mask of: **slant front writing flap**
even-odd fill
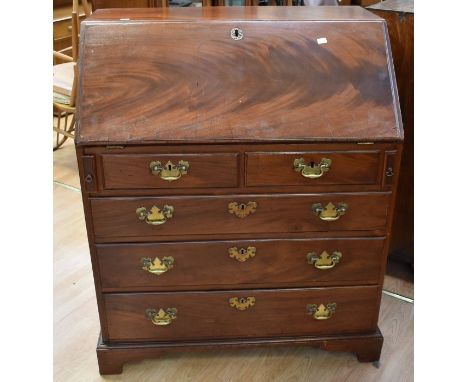
[[[125,10],[113,21],[100,21],[98,15],[82,26],[77,143],[204,142],[229,141],[397,140],[402,137],[394,76],[384,22],[379,19],[362,21],[250,20],[237,21],[202,17],[197,21],[125,20]],[[340,12],[340,6],[334,12]]]

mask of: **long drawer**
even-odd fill
[[[352,238],[346,239],[253,240],[242,241],[188,242],[139,244],[104,244],[96,246],[100,267],[101,285],[104,291],[125,291],[191,289],[221,289],[244,288],[248,286],[275,285],[287,284],[291,286],[344,285],[378,284],[380,277],[385,238]]]
[[[264,290],[236,290],[221,292],[189,292],[122,294],[104,294],[104,301],[108,328],[109,340],[134,341],[157,341],[262,337],[277,336],[358,333],[373,332],[376,328],[380,295],[380,286],[362,287]]]
[[[90,199],[95,233],[97,242],[105,242],[106,238],[118,238],[124,241],[132,241],[145,237],[221,234],[238,234],[294,232],[324,232],[349,230],[356,231],[385,230],[391,193],[350,193],[348,194],[307,194],[285,195],[241,195],[188,197],[118,198],[98,198]]]

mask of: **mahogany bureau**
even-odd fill
[[[294,344],[318,347],[325,350],[355,352],[360,361],[378,361],[383,341],[377,324],[403,136],[391,54],[384,20],[359,7],[222,7],[205,9],[99,10],[82,24],[76,145],[102,335],[96,347],[101,374],[121,373],[124,362],[162,355],[171,351]]]

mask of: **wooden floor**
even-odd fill
[[[162,358],[126,364],[122,375],[101,377],[98,372],[95,347],[99,331],[98,316],[84,220],[74,147],[71,142],[54,153],[54,381],[139,381],[198,382],[239,381],[248,382],[277,381],[364,382],[368,381],[389,382],[413,381],[413,285],[410,271],[392,263],[389,270],[399,278],[387,274],[384,287],[387,292],[383,293],[379,324],[385,340],[379,365],[357,363],[355,355],[344,353],[328,353],[315,349],[296,347],[215,352],[198,352],[167,355]],[[398,295],[410,298],[401,299]]]

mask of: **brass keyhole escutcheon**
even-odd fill
[[[232,202],[228,204],[228,209],[229,213],[233,214],[240,218],[244,218],[251,214],[255,212],[257,207],[257,203],[255,202],[250,201],[247,203],[242,203]]]
[[[229,302],[230,306],[239,310],[245,310],[255,305],[255,301],[256,301],[255,297],[250,297],[240,298],[234,297],[229,299]]]
[[[256,248],[252,246],[248,246],[247,248],[243,248],[239,249],[236,247],[229,248],[228,252],[230,257],[240,262],[244,262],[253,257],[256,255]]]

